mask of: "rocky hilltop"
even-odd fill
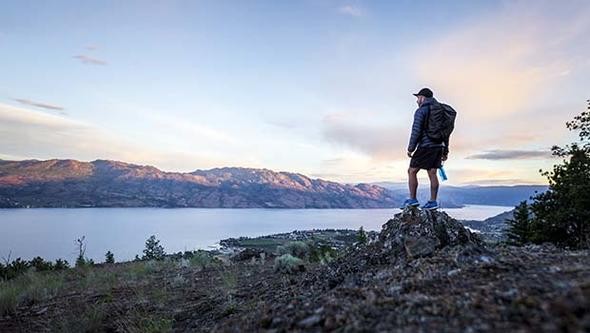
[[[403,198],[380,186],[365,184],[351,185],[311,178],[295,173],[273,171],[265,169],[237,168],[219,168],[208,170],[198,170],[189,173],[165,172],[153,167],[106,160],[83,162],[72,160],[36,160],[14,161],[0,160],[0,207],[198,207],[221,208],[251,208],[255,207],[276,208],[378,208],[397,207]]]
[[[236,314],[214,326],[217,332],[228,332],[237,330],[277,332],[321,332],[325,331],[350,332],[366,331],[377,332],[441,332],[554,331],[581,332],[590,330],[590,264],[588,251],[573,252],[560,250],[550,246],[511,247],[502,245],[485,246],[481,239],[445,213],[410,210],[398,214],[384,225],[378,239],[367,245],[358,244],[330,264],[309,270],[294,278],[272,281],[262,279],[252,286],[252,292],[245,292],[259,302],[248,311]]]
[[[0,303],[0,332],[92,331],[97,332],[131,331],[216,332],[578,332],[590,332],[590,251],[569,251],[548,246],[515,247],[502,245],[486,245],[481,239],[445,213],[407,209],[385,223],[380,233],[340,250],[332,260],[311,261],[292,258],[294,270],[281,269],[285,254],[277,257],[263,249],[245,250],[226,259],[201,251],[179,255],[177,260],[143,261],[71,269],[61,272],[32,272],[5,284],[4,303]],[[302,259],[315,251],[296,241],[293,248]],[[282,243],[278,248],[288,249],[290,245]]]

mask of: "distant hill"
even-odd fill
[[[439,197],[442,204],[446,207],[452,206],[469,205],[469,204],[478,205],[515,206],[523,200],[527,200],[537,192],[539,193],[547,191],[548,186],[539,185],[492,186],[449,186],[441,185],[440,190]],[[407,191],[407,184],[403,183],[382,182],[372,184],[384,187],[403,197]],[[427,201],[429,194],[429,189],[428,184],[420,186],[418,193],[420,201]]]
[[[235,168],[217,168],[209,170],[197,170],[191,173],[165,172],[151,166],[144,166],[115,161],[99,160],[88,162],[55,159],[43,161],[35,160],[13,161],[0,160],[0,207],[199,207],[222,208],[382,208],[399,207],[405,195],[397,194],[377,185],[363,184],[351,185],[317,179],[311,179],[301,174],[286,172],[276,172],[265,169]]]
[[[484,238],[484,239],[494,241],[504,240],[507,226],[506,220],[514,218],[514,209],[504,212],[500,214],[486,219],[482,221],[474,220],[467,220],[461,221],[462,224],[470,228],[481,232]]]

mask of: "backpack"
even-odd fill
[[[429,112],[426,118],[425,133],[429,138],[435,142],[442,143],[448,139],[454,129],[454,124],[457,112],[449,105],[441,103],[434,103],[429,106]]]

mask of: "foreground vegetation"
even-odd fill
[[[589,315],[590,285],[589,252],[568,252],[549,247],[509,247],[501,245],[486,249],[479,246],[475,238],[442,212],[435,217],[439,224],[416,221],[421,218],[408,213],[394,219],[376,240],[359,231],[353,244],[340,250],[319,246],[317,242],[295,240],[276,247],[274,253],[251,247],[232,254],[197,251],[159,257],[161,247],[155,238],[146,243],[145,259],[121,263],[86,264],[67,269],[40,271],[30,268],[23,274],[0,282],[0,332],[170,332],[283,331],[357,331],[361,329],[392,331],[398,329],[439,331],[452,327],[460,331],[471,327],[474,331],[515,330],[524,328],[578,330]],[[466,237],[467,243],[441,243],[431,235],[438,230],[436,225],[449,225],[455,228],[447,233],[457,242]],[[399,241],[410,237],[415,240],[402,246]]]
[[[530,204],[525,201],[516,207],[515,216],[509,222],[508,237],[511,243],[519,245],[530,243],[540,244],[548,242],[561,247],[578,248],[590,248],[590,101],[589,99],[587,110],[574,118],[574,120],[566,124],[568,129],[578,132],[579,140],[563,147],[556,146],[552,148],[553,155],[562,159],[561,163],[554,166],[552,170],[543,172],[549,182],[549,189],[545,192],[533,197]]]
[[[73,269],[66,261],[59,259],[54,263],[46,261],[39,257],[29,261],[17,259],[0,267],[0,318],[12,319],[13,329],[34,331],[42,329],[29,322],[30,317],[43,316],[47,311],[66,312],[65,321],[61,316],[48,324],[51,331],[103,331],[107,324],[112,328],[112,311],[120,311],[122,306],[125,312],[124,321],[114,323],[116,330],[142,332],[165,332],[171,329],[172,318],[176,313],[168,311],[185,296],[181,290],[203,284],[203,289],[198,291],[216,299],[220,297],[225,305],[221,312],[232,312],[232,296],[238,282],[238,276],[249,275],[249,269],[239,265],[242,260],[248,267],[258,265],[272,273],[277,272],[288,274],[303,271],[312,266],[325,264],[337,257],[337,250],[324,235],[332,232],[313,231],[321,238],[311,238],[304,241],[283,239],[272,248],[240,247],[236,253],[198,250],[167,254],[155,236],[147,238],[142,257],[136,256],[134,261],[115,264],[114,254],[109,250],[105,255],[105,263],[97,264],[85,257],[84,237],[78,239],[79,254]],[[257,241],[242,238],[241,241]]]

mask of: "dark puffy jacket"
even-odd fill
[[[444,143],[440,143],[432,141],[425,133],[424,129],[426,120],[428,116],[430,104],[439,102],[434,98],[426,98],[423,104],[415,111],[411,134],[408,147],[408,152],[413,152],[419,147],[446,147],[445,151],[448,152],[448,138]]]

